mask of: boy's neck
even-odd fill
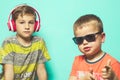
[[[17,36],[17,39],[21,45],[26,46],[30,46],[31,44],[31,37],[29,38],[23,38],[19,36],[15,35]]]
[[[99,60],[103,57],[105,53],[102,51],[99,52],[94,55],[87,57],[86,55],[86,60],[89,62],[95,62]]]

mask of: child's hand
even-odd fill
[[[77,80],[98,80],[94,78],[96,77],[93,76],[93,70],[91,70],[83,76],[82,76]]]
[[[108,60],[106,65],[102,70],[102,76],[104,80],[114,80],[115,75],[113,70],[112,69],[111,65],[110,67],[111,60]]]

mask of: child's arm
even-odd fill
[[[13,65],[11,64],[5,64],[4,67],[4,80],[14,80],[14,76]]]
[[[37,67],[37,72],[38,80],[47,80],[47,74],[46,69],[44,64],[39,64]]]

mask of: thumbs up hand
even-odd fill
[[[104,80],[118,80],[116,77],[116,76],[113,70],[112,69],[111,64],[111,60],[108,60],[107,63],[102,70],[102,76]]]

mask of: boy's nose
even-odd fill
[[[29,24],[26,24],[25,27],[25,29],[29,29],[30,28]]]
[[[85,39],[83,39],[83,44],[87,44],[89,42]]]

